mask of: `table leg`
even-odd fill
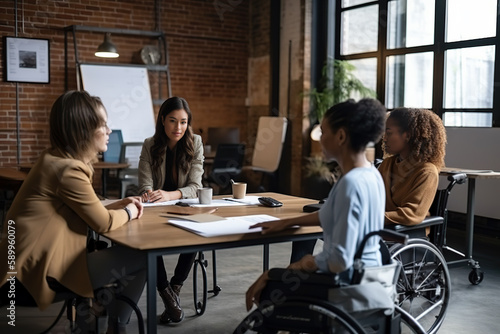
[[[102,176],[102,195],[105,199],[107,195],[107,179],[108,169],[104,168],[101,173],[102,173],[101,178]]]
[[[270,252],[269,251],[269,244],[264,244],[263,247],[263,271],[265,271],[269,269],[269,256]]]
[[[474,227],[474,219],[475,197],[475,184],[476,180],[473,178],[469,178],[468,181],[467,213],[466,220],[466,255],[467,259],[472,259],[473,249]]]
[[[156,257],[158,256],[153,253],[148,252],[147,265],[148,270],[147,275],[147,333],[149,334],[157,332],[156,309],[156,291],[157,279],[156,275],[157,267]]]

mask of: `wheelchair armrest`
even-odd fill
[[[313,273],[300,270],[296,270],[281,268],[273,268],[269,270],[269,280],[276,281],[280,281],[292,283],[293,282],[295,283],[300,281],[304,283],[319,285],[334,286],[339,286],[339,279],[338,275],[329,273]]]
[[[443,224],[444,220],[444,218],[440,216],[429,216],[424,219],[420,224],[408,226],[407,225],[393,224],[386,225],[385,228],[394,230],[400,232],[415,230],[424,228],[435,225]]]

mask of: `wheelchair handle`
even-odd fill
[[[461,184],[465,183],[467,179],[467,175],[464,173],[456,173],[458,174],[449,175],[447,179],[449,180],[447,181],[453,181],[459,184]]]
[[[364,247],[368,239],[373,236],[376,235],[380,236],[383,240],[391,241],[403,244],[407,244],[409,238],[408,235],[404,234],[394,231],[386,229],[382,229],[384,230],[375,231],[368,233],[363,239],[361,243],[354,256],[354,260],[361,259],[363,253]]]

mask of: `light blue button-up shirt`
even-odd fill
[[[315,256],[315,261],[319,269],[324,272],[340,273],[350,269],[353,263],[355,253],[360,245],[364,236],[370,232],[384,229],[385,193],[383,181],[380,174],[375,167],[368,168],[356,168],[351,170],[338,181],[331,190],[327,199],[319,211],[319,218],[323,231],[324,246],[322,252]],[[365,246],[362,259],[366,266],[381,266],[381,257],[379,251],[379,237],[371,237]]]

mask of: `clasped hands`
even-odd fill
[[[154,190],[149,190],[143,193],[141,197],[141,199],[143,203],[147,203],[162,202],[171,200],[169,193],[169,192],[160,189],[153,191]]]

